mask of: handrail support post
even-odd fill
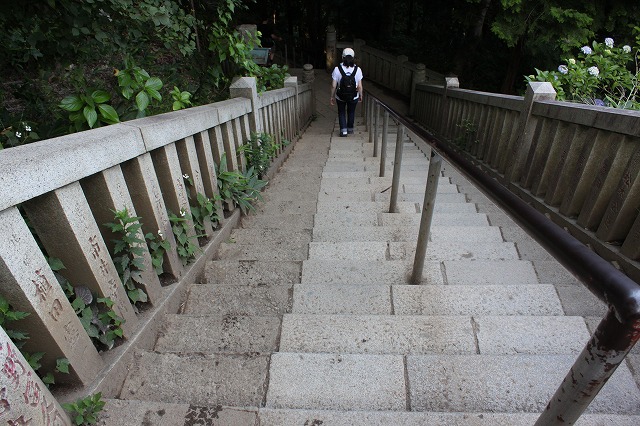
[[[392,182],[389,211],[391,213],[397,213],[398,211],[397,204],[399,188],[401,169],[403,150],[404,126],[398,123],[394,162]]]
[[[388,132],[389,112],[385,110],[383,118],[383,131],[381,148],[380,157],[380,166],[379,177],[385,177],[386,161],[387,148],[388,138]]]
[[[435,202],[442,164],[442,157],[432,150],[423,204],[417,243],[412,273],[410,280],[410,284],[418,284],[422,281],[422,277],[430,231],[435,206]]]

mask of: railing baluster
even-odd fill
[[[435,206],[435,202],[441,169],[442,161],[441,156],[432,151],[429,167],[424,199],[423,204],[417,243],[412,274],[410,280],[410,284],[418,284],[422,281],[422,277],[431,225]]]
[[[401,168],[403,149],[404,130],[404,126],[399,123],[397,125],[397,135],[395,151],[392,184],[390,199],[389,213],[394,213],[398,212],[397,203],[398,197]]]
[[[388,134],[388,130],[389,112],[385,110],[383,120],[383,128],[382,143],[380,155],[380,165],[379,176],[384,177],[385,175],[387,150]]]

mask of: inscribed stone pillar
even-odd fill
[[[234,98],[241,97],[249,99],[251,102],[251,108],[252,110],[249,115],[249,123],[251,132],[258,133],[263,132],[263,127],[258,109],[258,99],[256,79],[255,77],[238,77],[232,84],[230,88],[230,98]]]
[[[413,116],[415,112],[416,94],[416,86],[421,83],[424,83],[426,79],[426,66],[419,62],[416,66],[412,74],[411,88],[410,97],[410,116]],[[403,88],[403,85],[399,86]]]
[[[72,424],[67,415],[52,395],[2,328],[0,328],[0,363],[2,367],[0,373],[0,423],[8,425],[28,425],[67,426]]]
[[[61,259],[65,267],[60,273],[74,286],[85,286],[99,297],[109,297],[114,303],[114,311],[126,321],[122,326],[125,337],[130,337],[137,328],[138,320],[112,261],[99,228],[100,224],[96,222],[79,183],[75,182],[52,192],[43,195],[23,204],[29,218],[49,256]]]
[[[118,239],[119,235],[115,235],[104,224],[114,222],[114,211],[120,211],[126,209],[130,217],[138,217],[130,196],[124,176],[119,164],[94,175],[82,181],[81,184],[90,207],[95,218],[100,227],[103,237],[113,256],[117,256],[114,251],[114,239]],[[143,242],[134,245],[142,249],[141,259],[143,263],[143,268],[140,272],[142,281],[141,287],[147,295],[149,301],[153,304],[159,301],[161,287],[158,276],[155,272],[142,229],[138,229],[136,237]]]
[[[163,270],[177,278],[181,277],[184,269],[177,253],[176,245],[163,196],[158,179],[155,173],[151,155],[146,153],[131,160],[121,165],[137,214],[141,216],[144,233],[162,234],[162,239],[169,242],[171,249],[166,251],[164,257]]]
[[[18,323],[21,331],[29,333],[30,337],[24,348],[32,352],[41,351],[46,352],[42,362],[44,366],[53,369],[57,358],[64,357],[69,360],[73,374],[81,384],[88,385],[105,365],[75,313],[20,213],[17,208],[13,207],[0,212],[0,233],[3,237],[0,241],[0,279],[2,294],[16,310],[31,313]]]

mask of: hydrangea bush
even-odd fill
[[[591,46],[586,45],[582,47],[576,57],[567,58],[555,71],[543,71],[536,68],[536,75],[530,75],[526,77],[526,81],[546,81],[552,84],[557,93],[557,99],[578,102],[593,105],[640,110],[639,77],[639,71],[640,27],[636,27],[637,37],[635,48],[627,44],[617,46],[613,38],[605,38],[602,44],[594,40]]]

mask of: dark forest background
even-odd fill
[[[316,68],[323,69],[326,28],[331,24],[336,28],[339,42],[361,38],[370,46],[399,55],[445,75],[456,74],[464,88],[520,95],[525,89],[524,75],[534,74],[535,69],[556,69],[563,59],[574,55],[580,46],[609,37],[618,45],[635,43],[634,27],[640,27],[640,1],[634,0],[245,0],[0,0],[0,148],[14,146],[132,118],[170,111],[177,105],[184,107],[214,102],[228,96],[228,87],[234,75],[255,75],[263,88],[277,87],[283,81],[285,69],[259,67],[248,59],[249,45],[235,30],[240,24],[256,24],[269,18],[281,40],[276,47],[298,65],[311,62]]]
[[[329,25],[335,25],[339,40],[364,39],[368,45],[394,53],[407,55],[412,62],[423,63],[429,68],[443,74],[456,74],[460,79],[462,87],[486,91],[516,94],[525,90],[524,75],[534,74],[534,69],[556,69],[562,58],[575,53],[577,48],[595,40],[602,42],[605,37],[611,37],[619,44],[633,44],[632,26],[640,26],[640,2],[635,0],[349,0],[258,0],[257,9],[274,13],[278,30],[288,43],[303,50],[316,66],[322,66],[322,53],[325,29]],[[255,19],[250,8],[240,19],[248,20]]]

